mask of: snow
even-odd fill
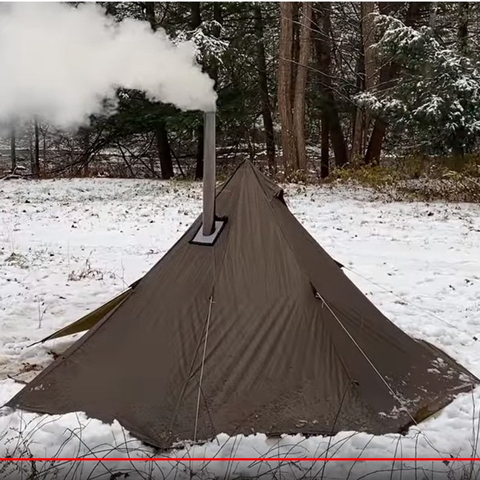
[[[32,346],[28,346],[110,299],[150,269],[174,243],[202,209],[200,184],[138,180],[75,179],[36,181],[4,181],[0,183],[0,406],[6,402],[31,379],[79,336]],[[365,190],[342,187],[291,187],[287,187],[287,202],[300,221],[334,258],[350,269],[345,272],[393,322],[412,336],[430,341],[480,377],[480,344],[471,337],[480,335],[480,205],[469,204],[389,202]],[[170,456],[193,457],[425,457],[476,456],[480,429],[479,404],[480,389],[461,395],[443,411],[410,430],[407,436],[392,435],[378,436],[345,431],[332,438],[291,436],[269,440],[262,434],[232,437],[222,434],[210,443],[171,452]],[[405,462],[343,462],[319,463],[253,462],[94,462],[73,464],[34,463],[37,473],[64,478],[118,478],[121,472],[132,478],[209,478],[273,478],[357,478],[370,473],[369,478],[436,478],[456,478],[476,467],[467,463],[422,462]],[[4,409],[0,409],[0,457],[20,455],[74,457],[137,457],[160,456],[129,435],[117,422],[107,425],[80,412],[54,417]],[[32,464],[0,463],[0,478],[20,478],[22,467],[25,479],[32,471]]]

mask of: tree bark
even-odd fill
[[[10,145],[11,163],[12,173],[15,173],[15,171],[17,167],[16,146],[16,136],[15,127],[13,124],[11,128]]]
[[[279,56],[278,79],[278,97],[279,113],[281,125],[281,132],[284,168],[286,177],[288,176],[292,166],[295,170],[297,166],[297,160],[295,141],[293,129],[292,79],[293,75],[293,19],[295,6],[293,2],[280,2],[280,13],[281,17],[280,24]]]
[[[293,119],[294,131],[298,161],[298,168],[306,174],[307,169],[307,157],[306,146],[305,123],[306,99],[306,91],[308,72],[308,67],[311,49],[312,2],[302,2],[302,16],[300,32],[300,43],[297,72],[295,85],[294,108]]]
[[[321,32],[315,36],[315,47],[316,57],[323,96],[323,111],[329,118],[329,128],[330,138],[334,154],[336,167],[341,167],[348,163],[348,154],[347,147],[333,93],[330,70],[331,70],[331,52],[332,48],[331,41],[331,2],[322,2]],[[314,13],[314,24],[320,25],[318,15]]]
[[[173,168],[171,152],[168,137],[166,126],[164,122],[160,122],[158,125],[155,133],[159,158],[161,167],[161,171],[162,179],[167,180],[173,177]]]
[[[271,106],[268,88],[266,62],[265,54],[263,21],[261,9],[261,3],[253,3],[254,24],[256,40],[256,58],[259,86],[262,108],[262,115],[265,134],[265,138],[268,166],[270,173],[276,173],[275,150],[275,144]]]

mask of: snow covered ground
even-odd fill
[[[47,365],[79,336],[35,346],[28,346],[105,302],[147,271],[168,250],[201,211],[201,185],[170,182],[99,179],[76,180],[0,181],[0,406],[10,399],[23,385]],[[480,334],[480,205],[465,204],[387,202],[366,191],[336,187],[288,187],[287,202],[302,223],[334,258],[358,273],[346,272],[391,320],[414,337],[430,340],[480,377],[480,343],[471,338]],[[183,457],[425,457],[476,456],[480,431],[480,389],[460,396],[437,416],[411,429],[408,435],[373,436],[348,431],[333,437],[267,439],[263,434],[230,438],[223,434],[209,444],[171,453]],[[97,462],[54,465],[36,462],[36,479],[56,473],[62,478],[121,478],[119,473],[128,473],[131,478],[209,478],[252,478],[263,474],[263,478],[376,478],[409,479],[476,478],[477,468],[467,463],[397,462],[286,463],[282,462],[139,463]],[[0,411],[0,457],[24,455],[43,456],[137,457],[154,454],[116,424],[107,425],[77,413],[54,418],[4,409]],[[32,464],[0,463],[0,478],[27,478],[32,471]],[[393,290],[400,298],[385,290]]]

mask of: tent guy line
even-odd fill
[[[345,332],[353,343],[356,348],[357,348],[371,366],[375,373],[380,378],[394,398],[398,401],[400,405],[407,413],[414,424],[418,427],[418,424],[414,417],[411,415],[408,409],[394,391],[365,352],[356,341],[332,309],[325,299],[321,296],[319,292],[316,292],[315,296],[322,301],[322,304],[326,306],[329,311]]]
[[[201,391],[204,372],[205,359],[207,350],[208,337],[210,321],[212,311],[213,299],[213,294],[209,300],[209,307],[206,326],[203,351],[201,367],[198,390],[196,410],[194,432],[194,443],[196,443],[197,439],[198,417],[199,419],[200,403]]]
[[[470,332],[468,332],[445,320],[440,317],[431,311],[425,308],[419,306],[406,299],[405,297],[401,296],[390,290],[380,284],[361,274],[357,271],[348,266],[342,265],[342,269],[343,268],[353,273],[361,278],[366,281],[399,299],[409,305],[421,311],[425,312],[429,314],[434,318],[444,324],[468,336],[474,340],[474,341],[478,341],[478,337]]]
[[[416,419],[413,417],[408,408],[399,396],[395,392],[379,371],[375,365],[338,317],[325,299],[319,292],[315,292],[315,296],[322,301],[322,304],[325,305],[335,319],[337,321],[348,336],[354,345],[360,352],[371,366],[375,373],[382,381],[392,395],[398,402],[402,409],[405,411],[419,431],[432,447],[435,451],[440,452],[434,445],[432,441],[420,427]],[[342,399],[341,405],[343,405],[343,397]]]
[[[78,333],[88,330],[103,318],[102,312],[106,313],[108,308],[112,308],[125,299],[132,291],[141,279],[141,277],[108,302],[76,321],[68,325],[40,340],[26,346],[26,349],[47,341]],[[430,310],[413,303],[411,301],[380,284],[374,281],[362,274],[357,270],[340,263],[334,260],[339,267],[347,270],[368,282],[420,311],[428,313],[432,318],[469,337],[474,341],[478,341],[478,337],[471,332],[469,332],[443,319]]]

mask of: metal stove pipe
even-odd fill
[[[203,221],[202,232],[204,236],[209,236],[213,234],[215,230],[215,189],[216,177],[215,173],[216,167],[216,153],[215,151],[216,137],[215,125],[216,115],[215,111],[210,111],[204,113],[204,148],[203,157],[204,161],[203,182]]]

